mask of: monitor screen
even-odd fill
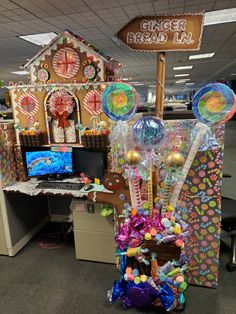
[[[87,176],[93,178],[97,178],[102,179],[104,176],[107,170],[107,154],[104,152],[97,152],[79,148],[74,150],[75,166],[75,170],[77,174],[83,173]]]
[[[48,150],[37,150],[33,151],[24,151],[27,173],[29,177],[35,177],[51,175],[60,174],[72,174],[73,170],[72,153],[70,152],[56,152]]]

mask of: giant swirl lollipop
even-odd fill
[[[115,121],[126,121],[132,118],[135,113],[137,109],[137,94],[131,85],[126,84],[122,83],[113,83],[108,86],[103,93],[102,98],[102,108],[105,114],[111,119]]]
[[[149,174],[148,185],[148,201],[150,217],[152,215],[153,203],[153,199],[152,176],[152,162],[154,150],[162,140],[164,132],[164,125],[163,121],[155,117],[147,116],[146,117],[142,117],[137,120],[133,126],[133,138],[136,143],[141,149],[146,148],[147,152]]]
[[[213,83],[215,84],[210,84],[202,88],[196,93],[194,97],[193,108],[193,112],[196,118],[201,122],[208,125],[212,125],[218,123],[225,123],[230,113],[232,113],[232,108],[234,104],[234,97],[235,97],[234,93],[227,85],[218,83]]]
[[[135,89],[131,85],[122,83],[113,83],[107,86],[102,95],[102,108],[105,114],[112,120],[118,122],[114,129],[110,137],[111,146],[116,142],[115,139],[119,141],[121,146],[123,146],[125,156],[128,150],[127,145],[127,137],[129,128],[127,122],[129,120],[133,117],[136,112],[137,108],[138,95]],[[129,183],[130,193],[132,205],[136,203],[135,189],[134,182],[128,177]],[[113,160],[115,159],[113,156]]]
[[[170,204],[175,207],[181,190],[190,168],[198,150],[209,127],[214,125],[221,124],[225,123],[232,117],[236,110],[235,97],[234,93],[229,87],[224,84],[214,83],[215,84],[210,84],[202,88],[195,94],[193,104],[193,112],[195,116],[199,122],[195,125],[196,131],[196,137],[194,142],[190,150],[187,158],[182,170],[182,175],[175,188],[173,192]]]

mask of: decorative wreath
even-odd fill
[[[75,104],[74,97],[67,91],[63,89],[59,89],[61,90],[57,90],[51,94],[47,101],[47,104],[49,111],[52,115],[54,119],[58,119],[58,127],[65,128],[69,127],[70,125],[69,121],[68,120],[68,116],[73,112]]]

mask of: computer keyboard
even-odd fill
[[[67,182],[49,181],[41,181],[36,187],[36,188],[41,189],[51,189],[68,190],[80,190],[83,188],[84,184],[84,183]]]

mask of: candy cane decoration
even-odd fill
[[[172,205],[175,209],[178,199],[179,195],[185,180],[193,162],[196,155],[200,146],[201,146],[203,139],[206,133],[209,128],[208,126],[200,122],[198,122],[195,127],[197,131],[196,139],[195,140],[189,152],[188,156],[182,169],[182,174],[180,177],[178,182],[175,187],[170,200],[170,205]]]
[[[205,178],[204,177],[203,182],[208,184],[210,188],[211,187],[212,189],[212,184],[210,180],[208,179],[210,178]]]

